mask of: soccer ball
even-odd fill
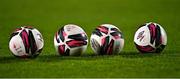
[[[92,34],[90,38],[91,42],[90,40],[91,47],[95,53],[96,54],[101,55],[105,55],[118,54],[123,48],[124,44],[124,40],[122,32],[115,26],[110,24],[103,24],[99,26],[92,32]]]
[[[12,33],[10,38],[9,47],[13,55],[17,57],[24,58],[36,57],[37,56],[41,53],[42,50],[44,45],[44,41],[40,32],[36,29],[30,26],[23,26],[25,27],[18,28]]]
[[[87,35],[84,30],[80,27],[76,25],[72,24],[67,24],[69,25],[66,25],[58,30],[56,33],[54,37],[54,43],[56,50],[60,55],[65,56],[70,56],[68,55],[74,56],[78,56],[82,54],[86,49],[88,44],[88,40]]]
[[[147,23],[141,26],[140,27],[136,32],[134,38],[134,42],[136,46],[136,47],[140,52],[145,53],[160,53],[165,47],[167,43],[167,36],[165,30],[161,27],[162,26],[156,23],[150,22],[151,23]]]

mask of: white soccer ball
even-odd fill
[[[145,53],[160,53],[165,47],[167,43],[167,36],[165,31],[162,27],[162,26],[156,23],[150,22],[151,23],[147,23],[141,26],[140,27],[136,32],[134,38],[134,42],[136,46],[136,47],[140,52]]]
[[[54,42],[55,48],[58,53],[63,56],[70,56],[68,55],[74,56],[78,56],[82,54],[86,49],[88,44],[88,40],[87,35],[84,30],[80,27],[76,25],[72,24],[67,24],[69,25],[66,25],[59,29],[56,33],[54,37]]]
[[[124,40],[122,32],[115,26],[110,24],[103,24],[99,26],[92,32],[92,34],[90,38],[91,47],[95,53],[96,54],[101,55],[105,55],[118,54],[123,48],[124,44]]]
[[[38,56],[41,52],[43,48],[44,44],[44,41],[42,36],[40,32],[36,29],[30,26],[23,26],[25,27],[18,28],[12,33],[10,38],[9,47],[14,56],[24,58],[34,57]]]

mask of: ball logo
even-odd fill
[[[142,34],[144,34],[144,31],[143,31],[139,33],[137,37],[137,40],[140,39],[139,41],[143,41],[141,40],[146,36]]]
[[[13,46],[16,52],[17,50],[17,53],[21,53],[22,51],[21,46],[19,46],[17,47],[14,43]]]
[[[17,47],[15,46],[17,45],[13,44],[14,49]]]
[[[92,39],[91,42],[92,47],[96,49],[97,50],[100,46],[98,42],[94,39]]]
[[[72,29],[77,28],[73,26],[69,26],[68,28],[67,26],[67,31],[71,31]]]

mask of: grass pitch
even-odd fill
[[[180,0],[0,0],[0,65],[0,77],[180,77],[180,40],[180,31],[179,33],[180,25]],[[96,26],[105,23],[110,23],[115,25],[119,27],[123,33],[125,38],[125,46],[123,50],[119,55],[106,56],[94,56],[89,44],[88,50],[82,56],[76,57],[66,57],[58,56],[54,49],[53,40],[54,35],[57,30],[64,25],[70,23],[77,24],[83,28],[87,33],[89,37]],[[37,58],[33,59],[19,59],[14,57],[11,53],[8,47],[9,37],[11,33],[14,29],[24,25],[31,25],[38,29],[42,34],[46,43],[42,52]],[[133,37],[137,27],[146,22],[156,22],[162,25],[166,31],[168,36],[168,43],[164,51],[160,54],[140,54],[136,49],[133,42]]]

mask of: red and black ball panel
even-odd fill
[[[106,27],[104,26],[100,26],[96,28],[92,33],[93,34],[95,34],[99,36],[100,37],[104,35],[101,33],[108,34],[109,29]]]
[[[124,38],[123,37],[122,31],[121,33],[117,28],[116,28],[111,28],[111,32],[112,31],[110,34],[116,39]]]
[[[60,55],[65,56],[69,56],[70,49],[69,48],[65,49],[65,45],[59,45],[58,47],[58,51]]]
[[[99,54],[102,55],[106,55],[106,54],[110,55],[114,53],[113,52],[114,40],[112,38],[111,40],[109,36],[106,37],[101,39],[101,44],[103,45],[100,46],[100,50]],[[110,41],[110,42],[109,43],[109,41]]]
[[[80,34],[70,35],[69,34],[68,39],[72,39],[71,40],[66,42],[66,43],[70,48],[82,46],[87,45],[87,41],[85,40],[87,40],[87,36],[83,33]]]
[[[23,42],[26,52],[27,53],[32,55],[32,57],[35,53],[36,55],[37,50],[38,50],[34,36],[31,30],[27,30],[30,32],[28,33],[25,29],[21,31],[20,36],[22,38]],[[30,54],[30,52],[31,52],[31,53]]]
[[[68,56],[70,52],[70,48],[73,48],[82,46],[87,45],[88,41],[87,43],[87,35],[84,33],[70,35],[66,35],[68,34],[64,31],[64,27],[62,28],[57,32],[55,37],[57,42],[57,43],[61,43],[62,41],[64,44],[63,45],[59,45],[58,47],[58,51],[60,55],[67,56]],[[64,41],[67,39],[70,39],[68,41]],[[58,37],[59,34],[59,39]],[[61,40],[61,42],[59,41]]]
[[[137,45],[135,42],[136,47],[140,52],[145,53],[150,53],[155,51],[155,47],[154,49],[153,47],[149,45],[145,46],[143,46]]]
[[[159,26],[154,24],[155,23],[152,23],[148,25],[148,27],[150,31],[150,42],[152,45],[155,41],[155,47],[157,47],[162,43],[161,32],[160,27]]]

